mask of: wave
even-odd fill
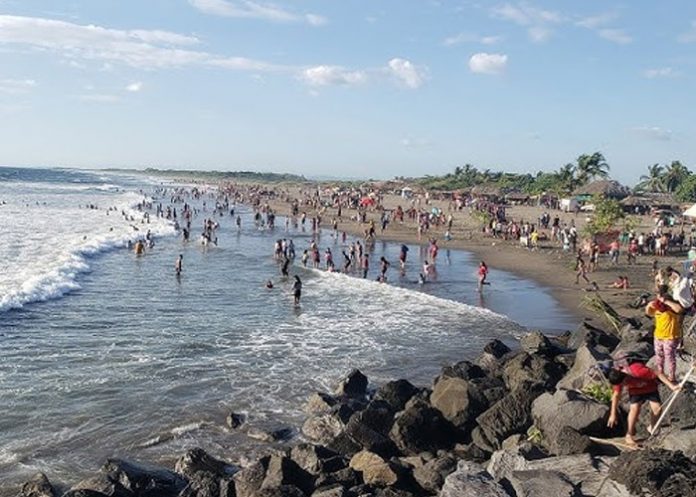
[[[0,295],[0,312],[21,308],[30,303],[43,302],[61,297],[80,288],[78,281],[79,275],[90,271],[89,258],[116,249],[126,247],[129,240],[133,240],[133,232],[131,226],[125,225],[121,232],[110,232],[90,237],[82,242],[75,248],[59,256],[55,262],[55,266],[48,269],[40,268],[37,274],[29,274],[18,287],[12,288]],[[175,230],[172,222],[161,220],[159,222],[148,225],[154,237],[174,235]],[[121,208],[129,215],[139,218],[143,214],[132,208],[145,197],[135,194],[125,195],[129,200],[127,204],[122,204]],[[23,269],[31,271],[33,267],[26,267]]]

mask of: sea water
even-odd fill
[[[220,223],[217,246],[199,244],[197,230],[212,213],[199,202],[190,243],[184,243],[171,222],[152,215],[147,224],[135,205],[154,195],[155,203],[169,200],[157,197],[158,180],[99,172],[69,170],[0,168],[0,405],[0,491],[42,470],[53,480],[70,482],[97,470],[108,456],[166,464],[189,448],[196,447],[237,462],[260,448],[259,442],[225,429],[224,418],[231,410],[247,414],[250,427],[301,426],[303,401],[315,390],[331,390],[338,379],[352,368],[361,368],[374,384],[401,377],[427,386],[443,364],[475,357],[487,341],[497,338],[511,343],[527,327],[557,330],[573,327],[574,319],[561,311],[547,291],[530,281],[493,269],[483,293],[476,291],[476,261],[466,252],[441,249],[437,264],[437,279],[420,286],[416,279],[426,255],[421,247],[411,246],[405,276],[396,269],[399,245],[377,241],[373,249],[371,270],[368,279],[293,266],[290,274],[299,274],[304,283],[301,307],[293,306],[290,283],[282,280],[272,253],[276,238],[292,238],[299,256],[311,240],[310,234],[292,226],[286,233],[282,217],[274,230],[256,228],[250,208],[236,205],[243,226],[238,230],[231,215],[214,218]],[[125,248],[129,242],[142,237],[149,229],[156,245],[141,258]],[[323,231],[317,239],[322,252],[329,246],[341,262],[342,241]],[[394,262],[386,285],[375,281],[381,255]],[[175,277],[174,260],[183,254],[183,276]],[[274,279],[274,289],[264,288],[267,279]]]

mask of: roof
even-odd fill
[[[612,198],[624,198],[629,194],[630,190],[626,187],[614,180],[598,180],[576,189],[573,194],[577,196],[596,195],[603,195]]]
[[[623,199],[620,203],[625,206],[643,206],[647,207],[656,206],[674,206],[679,204],[670,193],[644,193],[639,195],[631,195]]]
[[[501,188],[491,185],[477,185],[471,189],[471,195],[475,195],[501,196],[502,192]]]

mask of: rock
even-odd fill
[[[391,487],[377,489],[375,496],[377,497],[418,497],[412,493],[405,490]]]
[[[483,449],[492,452],[500,448],[502,441],[515,433],[524,433],[532,424],[531,407],[533,402],[541,391],[542,386],[538,384],[527,385],[523,388],[519,388],[504,397],[483,413],[476,420],[478,426],[472,433],[472,437],[477,445]]]
[[[597,436],[605,436],[611,433],[606,424],[610,409],[608,405],[597,402],[575,391],[558,389],[554,394],[546,393],[537,398],[532,405],[532,416],[535,424],[542,433],[544,442],[549,450],[556,452],[562,450],[553,442],[559,437],[562,427],[569,427],[582,435]]]
[[[292,485],[282,485],[282,486],[270,488],[263,488],[256,493],[253,497],[306,497],[306,494],[300,489]]]
[[[562,365],[548,358],[538,355],[531,355],[525,352],[520,352],[506,362],[502,367],[502,376],[508,388],[513,391],[518,389],[525,384],[540,384],[546,389],[552,389],[562,377],[565,371]]]
[[[443,368],[441,374],[435,379],[435,384],[442,379],[451,378],[457,378],[465,380],[470,380],[478,378],[482,378],[486,376],[486,373],[482,367],[469,361],[461,361],[451,366],[447,366]]]
[[[511,351],[509,347],[499,340],[495,339],[487,344],[486,345],[482,354],[477,361],[478,365],[485,370],[492,372],[496,371],[499,365],[499,361]]]
[[[321,414],[330,411],[339,401],[327,393],[316,392],[309,397],[305,407],[305,412],[308,414]]]
[[[22,485],[21,491],[18,497],[54,497],[55,493],[53,488],[47,477],[42,473],[38,473]]]
[[[303,469],[294,461],[288,457],[280,455],[272,455],[269,460],[264,479],[261,486],[262,489],[274,489],[286,486],[292,486],[297,488],[307,495],[311,494],[314,488],[314,477],[309,473]]]
[[[626,486],[630,492],[639,495],[655,495],[661,497],[691,497],[696,496],[696,463],[691,460],[681,453],[658,449],[647,449],[645,450],[624,452],[614,461],[609,471],[609,477],[613,480]]]
[[[367,391],[368,379],[363,373],[356,369],[350,372],[338,385],[335,392],[337,396],[358,397],[364,397]]]
[[[619,344],[620,340],[615,334],[607,332],[599,328],[593,326],[585,320],[571,336],[568,342],[568,347],[572,349],[577,349],[583,345],[587,344],[596,349],[600,346],[610,351],[614,349]]]
[[[467,444],[457,444],[453,450],[453,452],[458,458],[477,463],[483,463],[489,459],[491,455],[491,452],[483,449],[474,443]]]
[[[439,497],[510,497],[507,491],[498,483],[484,470],[480,466],[464,461],[460,461],[456,471],[447,476],[444,484],[439,494]]]
[[[312,416],[306,419],[301,429],[302,433],[310,439],[323,444],[328,443],[340,434],[344,428],[344,424],[336,414],[332,413],[325,413],[318,415]]]
[[[410,402],[406,408],[395,420],[389,435],[399,449],[406,455],[415,455],[421,452],[428,451],[435,452],[439,449],[448,449],[454,445],[454,428],[442,415],[439,411],[422,401]]]
[[[383,401],[387,403],[393,412],[397,412],[403,410],[407,402],[415,395],[419,392],[419,389],[406,380],[401,379],[399,380],[389,382],[381,386],[377,391],[375,395],[375,399]]]
[[[664,449],[674,451],[681,451],[688,457],[696,457],[696,430],[690,429],[686,430],[676,429],[670,429],[660,428],[661,433],[658,435],[659,440],[656,445]]]
[[[255,497],[257,492],[260,490],[266,475],[266,471],[270,460],[270,456],[265,456],[250,466],[243,469],[241,471],[234,475],[236,494],[237,497]]]
[[[572,353],[563,353],[555,356],[554,361],[562,365],[566,370],[570,370],[574,364],[576,355],[573,351]]]
[[[557,471],[537,470],[517,471],[513,472],[510,478],[510,482],[515,491],[517,497],[536,497],[544,495],[559,497],[574,497],[580,495],[577,487],[564,475],[560,472],[562,468]]]
[[[578,348],[572,368],[568,372],[557,384],[556,388],[572,389],[581,390],[589,379],[588,374],[590,370],[601,362],[607,361],[611,360],[611,356],[596,350],[595,348],[587,344],[583,344]]]
[[[243,414],[232,412],[230,412],[226,418],[226,422],[227,426],[231,429],[236,429],[243,425],[246,420],[246,416]]]
[[[485,469],[497,480],[509,479],[513,471],[526,470],[529,461],[547,458],[546,455],[537,448],[525,441],[524,443],[515,447],[498,450],[492,454]]]
[[[289,440],[291,438],[295,435],[294,429],[290,427],[281,427],[270,429],[263,429],[255,427],[250,427],[247,431],[247,436],[254,439],[269,443]]]
[[[548,338],[539,331],[533,331],[526,334],[520,339],[520,345],[521,349],[529,354],[544,354],[542,355],[550,354],[554,348]]]
[[[318,476],[315,485],[317,488],[339,484],[344,487],[349,488],[356,486],[361,482],[361,478],[357,472],[351,468],[349,467],[330,473],[323,473]]]
[[[186,480],[176,473],[163,468],[139,464],[117,459],[109,459],[100,469],[100,474],[93,478],[78,483],[72,490],[93,490],[110,496],[117,497],[123,496],[154,497],[176,496],[186,487]]]
[[[212,457],[200,448],[196,448],[190,450],[175,463],[175,471],[188,479],[187,496],[206,497],[218,497],[222,494],[221,487],[233,485],[231,477],[240,469],[237,467]]]
[[[475,418],[504,396],[506,392],[503,385],[497,380],[489,378],[468,380],[454,378],[445,378],[437,382],[430,397],[430,404],[440,411],[446,419],[459,428],[463,428],[472,423]]]
[[[79,489],[77,490],[71,490],[63,494],[62,497],[108,497],[107,494],[102,493],[97,491],[84,489]]]
[[[525,467],[518,469],[526,470],[561,471],[575,486],[580,486],[583,495],[596,495],[605,483],[606,477],[608,473],[608,465],[604,460],[597,458],[593,458],[587,454],[562,456],[526,461]]]
[[[311,497],[345,497],[347,494],[347,492],[343,485],[337,484],[326,486],[317,489],[312,493]]]
[[[393,413],[387,403],[382,401],[374,401],[363,411],[357,412],[353,414],[344,429],[344,434],[348,436],[354,442],[362,448],[379,454],[385,457],[389,457],[397,453],[397,449],[394,443],[388,436],[389,431],[392,425]]]
[[[419,467],[413,469],[413,476],[417,483],[426,491],[434,494],[438,492],[442,487],[447,476],[457,469],[457,460],[451,456],[444,456],[430,461]]]
[[[692,428],[696,428],[696,409],[693,408],[696,406],[696,394],[693,390],[685,388],[680,391],[668,414],[669,422],[672,426],[682,429]],[[664,395],[661,397],[666,401],[668,396]]]
[[[590,451],[592,444],[589,436],[580,433],[571,427],[567,426],[563,426],[553,439],[545,440],[545,445],[551,454],[561,456],[586,453]]]
[[[337,453],[325,447],[305,443],[301,443],[292,448],[290,454],[291,459],[297,463],[300,467],[309,473],[315,475],[322,473],[330,473],[345,468],[348,462]]]
[[[81,481],[72,487],[67,494],[76,495],[80,494],[89,495],[95,494],[98,495],[104,495],[108,497],[133,497],[133,493],[124,487],[116,480],[114,480],[105,474],[98,474]]]
[[[377,454],[364,450],[355,454],[350,461],[350,468],[362,474],[362,478],[366,484],[378,486],[388,486],[395,485],[399,479],[399,474],[397,468],[391,463],[385,460]]]

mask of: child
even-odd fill
[[[617,423],[618,406],[623,385],[628,389],[629,399],[628,429],[626,435],[626,443],[633,447],[639,447],[635,438],[636,432],[636,424],[640,414],[643,403],[648,401],[651,409],[651,420],[649,430],[654,426],[661,413],[661,402],[658,390],[658,379],[675,392],[679,387],[671,381],[662,373],[654,371],[646,366],[643,360],[636,358],[630,358],[628,367],[623,370],[611,369],[606,377],[613,386],[610,416],[606,425],[613,428]]]

